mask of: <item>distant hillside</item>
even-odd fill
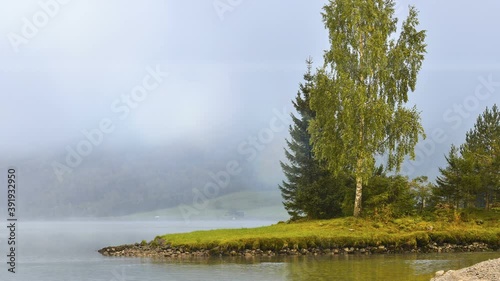
[[[210,174],[225,170],[228,162],[236,160],[240,163],[241,173],[231,178],[227,187],[219,189],[217,196],[244,191],[278,191],[277,182],[264,180],[256,171],[255,164],[244,161],[232,146],[216,147],[200,147],[186,142],[162,146],[149,146],[97,147],[80,165],[64,176],[63,182],[57,179],[52,166],[53,161],[64,161],[66,154],[64,150],[54,154],[47,153],[21,159],[0,159],[0,168],[15,164],[19,171],[19,215],[26,219],[42,219],[96,217],[113,217],[176,207],[180,204],[191,205],[194,197],[193,189],[202,190],[206,184],[213,181]],[[275,168],[279,174],[279,162],[276,160]],[[221,202],[219,208],[226,208],[225,202]],[[275,199],[276,205],[280,205],[280,201]],[[267,202],[264,197],[258,199]],[[274,205],[269,203],[263,204],[269,206]],[[240,200],[242,206],[245,200]]]
[[[222,220],[245,219],[252,219],[287,220],[289,216],[281,204],[282,199],[279,191],[243,191],[226,195],[210,200],[207,207],[202,209],[196,214],[186,217],[190,220]],[[143,212],[122,217],[128,219],[171,219],[180,220],[185,219],[183,212],[180,207],[174,207],[148,212]],[[191,204],[186,207],[193,207]]]

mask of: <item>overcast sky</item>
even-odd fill
[[[235,144],[269,125],[274,110],[292,109],[290,101],[295,95],[305,69],[304,61],[309,55],[314,58],[317,65],[321,64],[323,51],[329,46],[320,13],[325,1],[202,0],[174,1],[149,0],[145,1],[92,0],[28,1],[2,0],[0,12],[0,133],[0,151],[9,155],[19,150],[34,151],[41,149],[61,150],[82,138],[82,131],[98,128],[103,120],[111,120],[116,128],[104,141],[109,142],[131,139],[147,145],[156,145],[184,139],[196,140],[202,143],[231,139]],[[435,175],[452,143],[459,144],[463,142],[466,131],[472,127],[476,118],[487,107],[500,101],[500,41],[498,36],[500,1],[484,0],[479,2],[453,1],[398,1],[397,16],[406,16],[408,3],[415,4],[420,12],[421,28],[428,30],[428,53],[420,74],[416,92],[411,95],[411,103],[419,107],[428,138],[425,149],[419,149],[420,161],[406,165],[405,171],[411,175],[413,170]],[[132,91],[148,88],[139,102],[126,103]],[[280,156],[275,154],[264,162],[277,164]],[[125,114],[125,104],[129,112]]]

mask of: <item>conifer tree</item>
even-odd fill
[[[447,203],[457,208],[463,205],[466,196],[464,188],[464,179],[466,171],[464,168],[464,160],[461,156],[457,147],[453,145],[446,157],[447,167],[438,169],[442,175],[436,178],[437,187],[434,191],[434,195],[440,197],[442,201]]]
[[[307,130],[310,121],[315,117],[315,113],[310,108],[310,92],[313,86],[312,59],[310,58],[306,61],[307,65],[307,71],[304,76],[304,83],[300,85],[300,90],[293,101],[293,105],[298,115],[292,114],[293,123],[289,128],[291,140],[287,140],[287,148],[285,152],[287,163],[280,162],[287,180],[279,186],[284,200],[283,204],[290,215],[294,218],[305,216],[312,218],[328,218],[340,214],[341,195],[336,188],[340,183],[335,184],[330,172],[321,166],[321,164],[314,156],[310,140],[310,135]]]
[[[488,108],[478,117],[473,129],[466,134],[466,141],[462,149],[462,154],[467,161],[472,164],[472,168],[468,171],[471,178],[475,178],[478,185],[478,191],[483,194],[486,209],[490,209],[491,204],[499,200],[500,184],[500,165],[499,161],[500,155],[500,113],[496,104],[490,109]]]
[[[436,180],[438,187],[433,193],[440,198],[444,201],[453,204],[456,208],[472,206],[476,203],[476,207],[484,206],[486,209],[490,209],[491,205],[499,200],[500,190],[500,165],[499,161],[500,153],[500,112],[495,104],[491,110],[487,108],[483,114],[479,116],[473,128],[466,135],[466,141],[459,149],[453,145],[446,159],[448,164],[445,169],[440,169],[441,175]],[[478,204],[478,200],[483,202]]]

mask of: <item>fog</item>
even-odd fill
[[[1,169],[14,165],[19,171],[21,211],[29,217],[119,216],[171,207],[181,204],[192,205],[196,191],[215,179],[209,175],[227,171],[227,164],[236,161],[241,172],[232,175],[226,187],[215,192],[215,197],[248,190],[278,192],[277,186],[283,177],[279,163],[284,157],[283,151],[292,103],[305,69],[305,58],[312,56],[317,67],[321,66],[323,52],[329,45],[320,12],[326,1],[250,1],[202,0],[180,1],[152,0],[139,2],[107,1],[47,1],[3,1],[0,11],[0,92],[0,137]],[[428,53],[410,102],[419,108],[428,139],[417,147],[417,161],[404,163],[403,172],[410,177],[426,175],[434,181],[451,144],[461,144],[480,113],[500,100],[500,41],[497,37],[499,1],[487,0],[480,3],[412,1],[398,1],[397,17],[405,17],[408,4],[415,4],[420,11],[421,26],[428,31]]]

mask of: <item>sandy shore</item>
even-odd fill
[[[485,281],[500,280],[500,259],[490,260],[476,264],[470,267],[465,268],[458,270],[450,270],[445,273],[444,271],[438,271],[435,278],[431,279],[431,281],[453,281],[457,280],[466,281]]]

